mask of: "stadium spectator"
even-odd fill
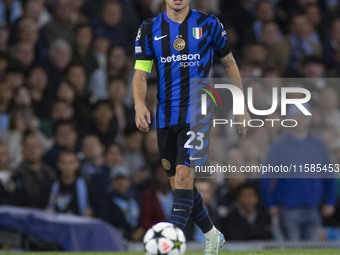
[[[246,182],[245,178],[236,177],[238,178],[227,178],[225,183],[223,183],[219,188],[218,187],[216,200],[218,204],[218,208],[220,216],[225,216],[226,210],[227,212],[227,207],[232,204],[236,201],[236,191],[239,186]],[[231,165],[233,165],[232,162]]]
[[[70,83],[66,81],[62,81],[57,88],[56,93],[56,98],[59,100],[65,101],[66,102],[73,106],[74,106],[76,93],[75,90]]]
[[[124,160],[124,154],[123,149],[120,145],[116,144],[112,144],[106,149],[104,157],[104,163],[101,168],[99,168],[97,172],[92,176],[91,181],[94,191],[97,192],[98,196],[101,197],[106,197],[109,193],[111,191],[110,182],[110,175],[111,169],[112,169],[123,164]]]
[[[48,12],[44,7],[44,0],[27,0],[24,6],[24,11],[22,15],[11,25],[11,43],[16,43],[19,38],[18,37],[18,32],[24,33],[28,33],[32,31],[30,31],[24,32],[26,31],[19,31],[21,30],[25,30],[25,28],[34,29],[36,33],[37,33],[39,29],[45,25],[46,23],[50,21],[51,17],[51,16]],[[27,21],[29,21],[29,23],[30,27],[28,27]],[[36,34],[36,39],[38,39],[38,34]]]
[[[120,46],[109,47],[108,54],[107,63],[105,68],[100,68],[95,71],[89,81],[89,91],[94,95],[96,99],[107,99],[107,85],[109,82],[109,77],[123,76],[128,79],[131,77],[127,77],[131,74],[131,69],[129,61],[126,52],[124,48]]]
[[[50,150],[46,152],[43,159],[48,165],[54,169],[56,168],[57,161],[59,157],[60,152],[62,151],[79,152],[79,147],[77,142],[78,136],[76,132],[76,128],[72,120],[61,120],[56,122],[54,128],[54,143]]]
[[[124,99],[126,98],[128,83],[124,76],[115,76],[110,79],[108,83],[107,90],[112,109],[117,120],[118,126],[118,136],[122,139],[124,132],[125,128],[130,125],[135,125],[134,122],[135,116],[133,108],[130,107],[125,104]]]
[[[338,109],[339,103],[339,94],[338,94],[336,89],[332,87],[327,87],[321,91],[318,109],[319,110],[324,124],[334,126],[337,130],[338,134],[340,134],[340,110]]]
[[[0,142],[0,205],[15,205],[19,203],[18,199],[16,196],[16,185],[13,179],[13,174],[9,166],[9,155],[8,150],[6,145]]]
[[[48,201],[48,197],[50,190],[52,184],[55,178],[55,175],[52,169],[50,168],[42,161],[43,151],[42,145],[39,140],[36,134],[31,132],[29,132],[24,135],[22,142],[23,157],[23,161],[15,171],[14,178],[16,182],[20,201],[19,205],[27,207],[39,208],[40,209],[46,208]]]
[[[280,218],[281,227],[284,237],[288,240],[318,240],[318,229],[321,223],[320,220],[319,206],[322,206],[321,215],[325,217],[333,216],[337,196],[335,179],[308,178],[305,174],[304,179],[289,178],[285,179],[260,179],[262,196],[271,216]],[[294,165],[319,163],[326,167],[331,162],[330,155],[325,145],[317,135],[311,133],[309,127],[310,120],[295,106],[291,106],[288,110],[287,117],[296,119],[299,125],[280,135],[271,146],[265,164],[274,166],[283,165]]]
[[[302,65],[302,76],[308,78],[322,78],[326,76],[325,70],[325,66],[321,58],[319,57],[313,56],[309,56],[304,59]],[[319,87],[321,88],[325,87],[321,84],[319,84]]]
[[[24,80],[25,76],[24,69],[20,66],[16,64],[12,64],[6,69],[5,73],[4,80],[9,87],[12,91],[12,92],[14,96],[18,89],[18,88],[22,86],[24,84]]]
[[[38,126],[38,122],[30,106],[20,105],[12,108],[11,113],[10,119],[9,128],[6,132],[2,133],[0,137],[8,147],[10,159],[10,167],[14,169],[21,163],[22,159],[22,142],[23,134],[28,131],[35,132],[38,138],[44,149],[49,148],[50,144],[49,140],[39,131]]]
[[[240,36],[240,42],[242,43],[242,47],[246,45],[249,42],[247,32],[252,25],[254,20],[253,9],[253,1],[243,0],[239,1],[235,1],[234,3],[230,3],[225,1],[220,1],[221,11],[222,14],[220,18],[223,24],[232,23],[235,28],[238,32]]]
[[[160,161],[159,161],[153,165],[151,169],[151,186],[141,194],[141,215],[140,226],[146,231],[150,228],[155,224],[159,222],[165,222],[169,220],[171,212],[171,206],[173,199],[173,193],[170,186],[167,176]]]
[[[143,137],[142,146],[142,147],[144,154],[145,159],[148,165],[151,166],[158,162],[160,159],[160,157],[157,145],[157,134],[156,130],[151,130]]]
[[[270,219],[264,210],[260,208],[259,203],[259,193],[257,187],[252,183],[244,183],[239,186],[236,191],[236,203],[232,205],[226,217],[220,220],[221,230],[229,240],[262,240],[271,239],[270,226]]]
[[[261,152],[257,143],[255,139],[250,138],[245,140],[240,141],[239,146],[241,150],[245,161],[245,165],[251,166],[258,165],[260,164],[261,160]]]
[[[329,33],[325,42],[323,45],[323,56],[326,62],[328,68],[335,64],[340,62],[335,58],[340,47],[340,18],[337,18],[332,22]]]
[[[132,190],[129,170],[124,166],[118,166],[112,169],[111,176],[111,183],[112,191],[110,195],[109,203],[105,209],[105,214],[104,219],[122,231],[125,237],[131,240],[138,241],[142,240],[145,230],[138,226],[140,214],[140,206],[134,196]]]
[[[58,86],[61,82],[67,67],[71,60],[72,54],[72,50],[69,43],[62,39],[58,39],[52,43],[49,49],[49,59],[45,65],[44,64],[48,78],[47,96],[54,96],[55,93]]]
[[[40,125],[39,126],[42,132],[46,137],[51,138],[53,135],[53,126],[59,121],[72,119],[73,115],[74,115],[74,111],[71,105],[68,103],[62,100],[55,100],[51,108],[50,118],[49,119],[44,121],[44,120],[40,121]]]
[[[71,2],[74,0],[57,0],[55,4],[53,9],[54,11],[52,19],[41,29],[41,38],[48,49],[52,43],[57,40],[66,40],[69,44],[72,40],[72,34],[75,24],[72,19],[72,15],[73,11]]]
[[[11,25],[12,24],[22,15],[23,11],[22,4],[20,0],[4,0],[0,1],[0,23],[3,24]]]
[[[105,158],[105,164],[110,168],[112,168],[116,166],[124,164],[125,152],[122,146],[118,144],[112,144],[106,149]]]
[[[111,0],[106,0],[103,6],[100,18],[93,21],[92,25],[92,29],[94,32],[95,37],[105,37],[110,41],[110,45],[118,45],[123,47],[127,47],[132,44],[128,40],[127,30],[124,26],[122,22],[122,18],[123,12],[122,7],[119,1]]]
[[[290,24],[290,30],[288,35],[284,37],[272,47],[268,54],[267,63],[268,66],[273,66],[279,69],[282,75],[296,76],[300,66],[300,62],[305,56],[316,55],[321,55],[321,47],[319,39],[313,28],[313,27],[306,15],[302,14],[296,14],[291,17]]]
[[[39,37],[38,32],[38,27],[36,23],[31,19],[26,18],[21,20],[18,25],[18,35],[17,33],[18,38],[18,42],[32,44],[30,45],[35,45],[37,42]]]
[[[32,107],[34,111],[35,116],[36,116],[41,120],[45,120],[49,119],[50,115],[51,106],[52,106],[51,98],[47,97],[45,93],[46,91],[48,81],[46,72],[42,66],[35,66],[31,68],[31,69],[28,75],[26,83],[32,103]]]
[[[251,30],[249,34],[250,35],[248,41],[253,36],[254,38],[252,42],[261,42],[263,38],[262,37],[262,32],[264,24],[270,22],[274,22],[275,20],[275,13],[274,6],[268,1],[258,1],[255,8],[255,19],[251,28]]]
[[[90,77],[94,70],[95,71],[98,67],[98,63],[96,58],[92,50],[93,33],[90,25],[88,24],[81,24],[76,27],[75,28],[73,34],[73,61],[80,62],[85,67],[86,71],[86,77]]]
[[[105,69],[107,65],[107,53],[109,49],[110,45],[110,44],[109,40],[104,37],[98,37],[94,39],[93,46],[94,54],[96,58],[100,69]]]
[[[135,125],[131,126],[125,129],[124,138],[124,143],[126,151],[124,165],[126,165],[131,173],[132,174],[134,175],[139,173],[144,170],[146,165],[144,156],[143,155],[141,150],[142,146],[142,141],[143,135],[140,133]],[[138,178],[140,182],[143,180]]]
[[[250,44],[246,47],[245,52],[245,59],[251,67],[251,73],[253,78],[258,78],[262,77],[262,71],[265,63],[267,52],[266,48],[263,45],[259,44]]]
[[[99,101],[94,104],[92,112],[92,120],[89,125],[87,134],[93,134],[99,137],[102,144],[106,147],[110,145],[115,142],[115,140],[118,130],[117,122],[116,118],[114,118],[112,109],[108,101],[102,100],[104,101]]]
[[[24,70],[24,71],[28,71],[31,67],[33,64],[35,60],[35,57],[34,44],[30,43],[18,43],[15,48],[15,50],[13,58]]]
[[[104,148],[100,141],[98,137],[94,135],[86,135],[82,140],[82,147],[81,156],[82,160],[81,171],[82,175],[88,179],[86,180],[91,180],[92,176],[100,171],[100,168],[103,166],[104,162]]]
[[[273,22],[267,22],[262,25],[261,37],[261,41],[260,42],[268,48],[269,48],[279,41],[281,37],[280,31],[278,26],[277,23]]]
[[[27,18],[32,19],[37,24],[39,29],[43,27],[44,25],[50,21],[51,17],[50,13],[49,13],[44,5],[45,0],[27,0],[24,9],[24,17]]]
[[[78,129],[79,134],[83,137],[85,130],[81,127],[88,126],[90,118],[88,113],[92,111],[90,106],[92,102],[93,104],[94,99],[92,95],[87,91],[87,77],[86,73],[85,66],[80,63],[74,62],[69,65],[66,72],[66,78],[72,87],[73,88],[74,98],[72,102],[69,102],[73,107],[75,115],[74,116],[77,126],[82,128]]]
[[[86,182],[85,178],[82,177],[79,172],[80,163],[77,158],[76,154],[72,152],[64,152],[66,151],[60,153],[57,165],[58,173],[58,180],[53,183],[51,189],[47,210],[53,212],[69,213],[82,216],[91,217],[93,214],[90,201],[91,193]]]
[[[73,0],[69,2],[70,7],[72,11],[71,18],[72,22],[75,24],[83,24],[87,22],[88,20],[88,18],[83,14],[81,10],[84,5],[85,0]]]

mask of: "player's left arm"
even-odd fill
[[[229,43],[226,32],[222,23],[215,16],[211,16],[213,20],[212,46],[215,53],[219,57],[224,68],[227,74],[229,79],[231,79],[232,83],[238,87],[243,91],[243,87],[238,67],[234,58],[231,52]],[[244,139],[249,128],[248,123],[250,119],[247,109],[246,104],[244,107],[244,115],[236,115],[235,118],[237,122],[241,122],[245,121],[246,125],[238,125],[238,131]]]
[[[238,67],[234,58],[231,52],[224,57],[220,58],[220,60],[226,72],[229,79],[231,79],[233,85],[235,85],[240,89],[243,91],[243,87],[241,78]],[[238,132],[242,134],[242,138],[245,138],[248,128],[249,130],[248,121],[252,118],[250,118],[246,104],[244,106],[244,115],[236,115],[235,118],[236,122],[241,122],[245,121],[246,125],[246,128],[242,125],[238,125]]]

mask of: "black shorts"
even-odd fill
[[[164,128],[157,128],[158,145],[162,164],[166,172],[169,177],[176,175],[176,165],[185,165],[193,168],[192,162],[198,162],[206,164],[208,163],[209,139],[210,132],[210,128],[202,134],[196,134],[190,130],[190,124],[186,124],[182,125],[171,126]]]

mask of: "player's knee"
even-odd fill
[[[177,166],[176,170],[175,181],[175,185],[176,189],[192,189],[193,187],[193,179],[190,174],[190,168],[186,166]]]

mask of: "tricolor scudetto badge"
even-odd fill
[[[198,27],[194,28],[193,29],[193,35],[195,39],[200,39],[202,36],[202,28]]]

